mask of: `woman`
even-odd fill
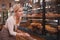
[[[23,9],[21,5],[19,4],[15,4],[13,7],[14,13],[15,14],[7,19],[5,27],[2,31],[3,32],[6,32],[4,33],[2,33],[2,35],[6,34],[7,36],[8,37],[10,38],[7,39],[6,37],[4,38],[1,39],[4,40],[6,39],[7,40],[16,40],[16,36],[19,37],[23,38],[21,37],[28,39],[26,40],[37,40],[33,38],[27,33],[25,33],[17,29],[17,28],[19,25],[21,21],[21,18],[23,14]],[[9,35],[9,36],[5,33],[7,32]],[[5,36],[3,36],[3,37],[4,37]],[[27,38],[27,37],[28,37],[29,38]]]

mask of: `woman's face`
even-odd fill
[[[19,8],[16,12],[16,14],[19,18],[20,17],[23,15],[23,8]]]

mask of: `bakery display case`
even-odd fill
[[[0,6],[2,9],[2,11],[0,11],[0,32],[1,30],[4,25],[5,27],[5,23],[8,17],[11,17],[9,16],[14,15],[13,12],[14,12],[13,9],[12,5],[14,5],[16,3],[20,3],[23,7],[23,15],[21,20],[20,25],[18,28],[18,29],[24,31],[22,32],[26,32],[30,34],[30,35],[38,40],[60,40],[60,0],[25,0],[13,1],[15,0],[11,1],[13,0],[6,2],[6,3],[7,4],[3,4],[5,3],[4,1],[1,2],[2,6],[1,4]],[[9,10],[9,9],[11,6],[12,8]],[[11,13],[11,14],[10,15],[10,13]],[[3,2],[4,2],[4,3],[3,3]],[[2,25],[3,25],[3,26],[2,26]]]
[[[58,39],[59,40],[58,38],[58,35],[57,34],[59,33],[59,30],[60,30],[60,26],[59,26],[60,25],[60,15],[59,12],[57,11],[57,0],[32,0],[30,2],[27,2],[28,0],[25,2],[25,4],[24,4],[24,14],[25,16],[22,17],[21,25],[20,26],[23,26],[23,28],[21,30],[23,30],[24,29],[24,31],[28,32],[28,33],[34,34],[40,37],[42,37],[45,38],[46,40],[57,40]],[[29,30],[27,31],[27,30]],[[25,28],[25,29],[24,28]]]

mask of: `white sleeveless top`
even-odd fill
[[[12,16],[8,18],[6,22],[5,27],[8,28],[10,35],[16,36],[16,32],[14,30],[14,25],[16,29],[18,24],[19,25],[18,23],[16,26],[16,20],[12,17],[14,16]]]

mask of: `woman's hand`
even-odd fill
[[[19,36],[24,36],[24,34],[22,33],[17,33],[16,36],[21,37]]]
[[[31,36],[27,33],[24,33],[25,36]]]
[[[17,36],[21,36],[25,37],[28,36],[26,37],[31,36],[27,33],[17,33]]]
[[[17,30],[18,33],[22,33],[22,31],[21,30]]]
[[[19,37],[18,35],[18,38],[21,37],[28,39],[29,40],[37,40],[33,38],[27,33],[18,33]],[[28,37],[29,38],[27,38],[27,37]]]

